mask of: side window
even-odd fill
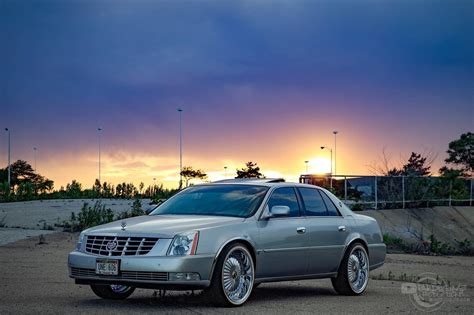
[[[328,216],[325,204],[320,194],[317,189],[307,188],[298,188],[301,194],[305,207],[305,212],[307,216]]]
[[[269,200],[268,205],[270,209],[274,206],[278,205],[283,206],[287,206],[290,208],[290,212],[289,217],[295,217],[299,216],[299,207],[296,195],[294,189],[291,187],[285,187],[283,188],[279,188],[275,190]]]
[[[330,216],[338,216],[340,215],[336,207],[330,198],[322,191],[320,191],[321,195],[322,196],[327,208],[329,217]]]

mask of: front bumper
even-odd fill
[[[69,254],[68,260],[69,276],[75,279],[77,284],[122,284],[136,287],[151,288],[173,288],[177,289],[200,288],[204,288],[209,286],[215,255],[201,255],[174,257],[172,256],[124,256],[112,257],[93,255],[84,252],[74,251]],[[96,260],[105,258],[119,260],[119,275],[115,276],[95,275]],[[199,274],[199,280],[170,280],[169,273],[195,273]]]

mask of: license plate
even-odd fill
[[[96,260],[96,274],[101,275],[118,275],[119,269],[119,261],[117,260]]]

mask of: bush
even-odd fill
[[[111,222],[114,220],[114,212],[110,209],[106,209],[105,205],[102,205],[100,201],[97,201],[92,208],[86,202],[76,217],[74,211],[71,215],[70,222],[64,222],[65,229],[68,229],[73,232],[78,232],[94,226]]]
[[[451,246],[447,243],[438,241],[434,235],[432,233],[429,238],[429,249],[431,253],[445,255],[453,253],[454,251],[453,247]]]
[[[138,198],[136,198],[133,203],[132,206],[132,208],[130,212],[126,211],[118,215],[117,216],[116,220],[126,219],[127,218],[139,216],[146,215],[146,212],[142,209],[141,200]]]
[[[456,244],[458,248],[458,250],[457,252],[462,255],[470,255],[472,254],[471,247],[471,242],[467,239],[465,239],[461,241],[459,241],[455,239]]]

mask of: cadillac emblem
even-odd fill
[[[127,225],[125,221],[122,221],[121,225],[121,229],[124,231],[125,230]]]
[[[116,249],[118,245],[116,241],[114,239],[113,241],[109,241],[106,245],[107,250],[110,252],[111,252]]]

